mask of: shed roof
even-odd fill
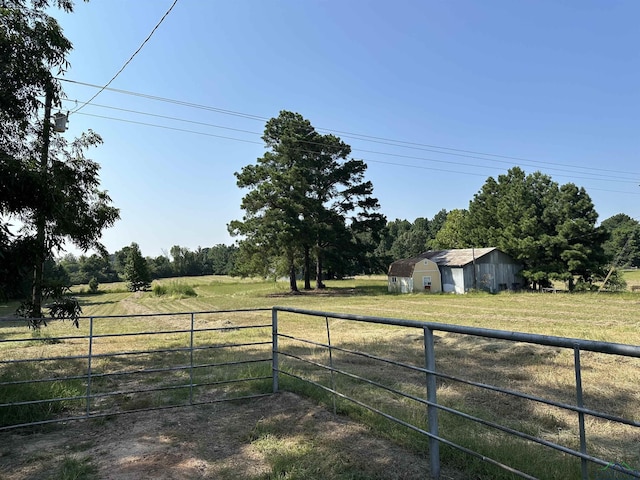
[[[457,249],[428,251],[417,256],[395,261],[389,266],[388,276],[405,277],[409,277],[413,276],[415,265],[420,261],[424,259],[428,259],[434,262],[439,266],[461,267],[470,263],[498,249],[495,247],[489,247],[487,248],[477,248]]]
[[[440,266],[459,267],[466,265],[498,249],[495,247],[488,247],[486,248],[470,248],[462,249],[440,250],[424,252],[420,256],[420,258],[426,258],[431,260]]]
[[[421,254],[420,256],[404,259],[398,260],[392,263],[389,268],[388,276],[405,277],[412,277],[414,270],[416,264],[425,258]]]

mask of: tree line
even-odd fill
[[[186,276],[219,275],[241,276],[242,269],[237,267],[239,246],[220,244],[210,247],[190,249],[176,245],[171,248],[168,253],[154,257],[144,256],[136,242],[111,254],[72,255],[67,254],[58,259],[49,258],[45,263],[45,295],[50,295],[72,285],[94,285],[96,290],[99,284],[133,280],[131,289],[140,289],[156,279]],[[427,250],[447,248],[463,248],[468,246],[456,232],[462,221],[468,214],[466,210],[453,210],[449,212],[442,208],[433,218],[419,217],[413,221],[398,219],[388,222],[380,233],[380,241],[373,254],[381,266],[379,270],[369,270],[371,263],[358,264],[354,261],[350,265],[351,269],[344,267],[334,272],[326,271],[324,275],[330,275],[334,278],[364,273],[385,273],[388,266],[393,261],[418,255]],[[600,226],[608,238],[601,244],[607,261],[601,266],[605,269],[612,265],[619,268],[640,268],[640,223],[625,214],[617,214],[603,221]],[[20,298],[30,291],[30,277],[26,274],[15,287],[15,297]],[[296,277],[302,277],[304,272],[299,270]]]
[[[137,262],[136,269],[142,273],[142,277],[150,282],[155,279],[188,276],[217,275],[234,275],[235,256],[238,249],[235,245],[228,246],[221,244],[204,248],[199,247],[193,251],[185,247],[173,246],[170,250],[170,255],[161,255],[154,257],[144,257],[139,247],[135,242],[111,254],[103,255],[96,254],[88,255],[80,255],[66,254],[57,261],[57,266],[65,272],[71,285],[88,284],[93,279],[99,283],[107,283],[123,281],[127,281],[127,264]],[[143,267],[140,263],[139,256],[145,262]]]

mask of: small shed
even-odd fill
[[[422,256],[418,256],[393,262],[389,267],[388,276],[388,291],[396,293],[427,292],[442,292],[441,274],[437,264],[433,261]]]
[[[464,293],[472,289],[484,290],[494,292],[505,290],[518,290],[521,285],[521,280],[518,274],[524,267],[510,256],[494,247],[477,248],[442,250],[424,252],[417,257],[397,261],[391,264],[388,275],[389,291],[405,293],[423,291]],[[420,276],[426,276],[430,274],[421,274],[420,269],[432,264],[438,265],[438,286],[433,285],[430,289],[420,288],[424,285],[420,281]],[[424,263],[427,259],[432,263]],[[430,276],[435,279],[435,274]]]

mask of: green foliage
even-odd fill
[[[154,283],[152,287],[152,291],[155,296],[161,296],[166,295],[168,290],[166,285],[157,283]]]
[[[442,227],[437,233],[431,245],[432,249],[445,249],[466,248],[470,246],[466,241],[465,224],[468,211],[459,209],[450,210]]]
[[[386,272],[389,265],[393,261],[418,255],[430,249],[435,248],[435,242],[436,236],[445,224],[448,214],[446,210],[442,208],[431,220],[422,217],[416,218],[413,223],[406,220],[397,219],[393,221],[388,222],[382,234],[376,250],[376,255],[383,260],[382,267],[378,269],[375,273]]]
[[[165,278],[173,276],[174,272],[170,259],[163,255],[161,255],[154,258],[147,258],[147,262],[149,266],[149,270],[151,278],[155,279],[160,278]]]
[[[85,150],[101,143],[100,137],[91,131],[70,143],[54,132],[47,117],[43,123],[38,117],[43,97],[47,97],[45,114],[49,116],[51,103],[56,103],[61,95],[59,82],[51,72],[62,73],[68,66],[66,59],[72,45],[64,36],[59,24],[48,13],[47,9],[56,6],[68,12],[72,11],[73,2],[69,0],[6,0],[0,8],[0,124],[4,125],[0,132],[0,258],[8,258],[16,251],[25,254],[8,262],[8,266],[0,269],[0,287],[11,295],[22,293],[24,280],[33,278],[31,306],[32,316],[41,317],[41,302],[46,293],[42,280],[42,265],[55,249],[60,249],[67,240],[84,250],[91,248],[104,249],[99,241],[101,230],[113,224],[118,218],[118,210],[112,207],[107,193],[99,190],[98,164],[84,157]],[[10,236],[6,218],[18,218],[23,226],[18,236]]]
[[[70,320],[75,327],[79,328],[79,318],[82,312],[81,308],[76,298],[69,296],[65,296],[55,300],[52,304],[48,306],[51,318],[66,320]]]
[[[248,165],[236,174],[238,187],[249,190],[242,200],[241,208],[246,212],[242,221],[232,221],[228,227],[230,234],[246,237],[239,243],[247,246],[238,258],[243,264],[237,265],[238,271],[265,275],[265,265],[285,264],[291,290],[297,291],[296,274],[302,267],[305,273],[305,288],[310,288],[311,256],[315,259],[317,287],[322,288],[323,262],[329,252],[336,258],[365,258],[372,253],[377,242],[377,236],[384,226],[384,216],[375,212],[379,209],[378,201],[372,196],[373,185],[364,179],[366,164],[360,160],[348,159],[352,148],[333,135],[320,135],[309,122],[297,113],[281,111],[279,117],[268,120],[262,137],[269,151],[254,164]],[[256,257],[261,255],[267,260],[263,263]]]
[[[97,293],[99,288],[99,284],[97,279],[94,277],[89,281],[88,285],[90,294],[91,293]]]
[[[544,286],[557,279],[568,281],[570,290],[574,288],[574,276],[584,282],[591,283],[594,275],[601,273],[607,261],[602,246],[607,234],[602,228],[596,227],[597,215],[592,202],[585,190],[571,183],[560,186],[549,177],[538,172],[528,175],[518,167],[514,167],[505,175],[500,175],[497,180],[490,177],[470,203],[468,212],[463,222],[463,239],[466,244],[478,247],[497,247],[524,263],[523,277],[534,284]]]
[[[601,223],[601,227],[609,233],[609,239],[605,241],[603,246],[607,257],[611,260],[614,267],[640,267],[640,222],[632,218],[625,214],[620,213],[605,220]]]
[[[196,297],[197,293],[192,286],[183,283],[177,282],[172,282],[169,286],[168,292],[172,295],[183,297]]]
[[[131,244],[128,252],[124,272],[125,278],[127,282],[127,287],[132,291],[144,291],[149,289],[151,283],[151,279],[146,259],[142,255],[138,246],[135,242]]]
[[[51,72],[56,70],[59,75],[68,65],[66,58],[72,48],[71,42],[64,37],[62,29],[56,20],[46,13],[46,9],[51,5],[71,12],[73,4],[71,1],[26,0],[4,0],[0,8],[0,85],[0,121],[3,125],[2,142],[2,151],[12,150],[14,152],[22,147],[17,136],[27,132],[40,105],[39,96],[43,96],[45,91],[51,87],[56,97],[60,89],[58,81],[53,77]]]
[[[70,320],[73,325],[79,327],[78,321],[82,311],[77,299],[70,295],[70,283],[68,273],[50,258],[45,262],[44,271],[44,279],[42,287],[43,298],[47,299],[48,303],[44,306],[50,318],[66,320]],[[46,319],[42,315],[38,315],[34,303],[30,300],[23,300],[16,311],[16,315],[23,317],[28,319],[30,328],[38,329],[43,326],[47,325]]]
[[[170,250],[169,255],[161,255],[154,258],[147,257],[147,262],[150,275],[152,279],[166,278],[180,276],[223,275],[233,274],[235,266],[235,257],[238,247],[219,244],[212,247],[198,248],[193,251],[175,244]],[[114,273],[124,276],[126,259],[131,247],[126,246],[112,254],[112,262]]]
[[[627,282],[625,281],[623,273],[619,269],[614,269],[610,274],[607,280],[606,284],[603,285],[603,290],[614,292],[619,292],[626,291],[627,287]],[[597,282],[605,279],[596,278]]]
[[[84,391],[80,380],[69,380],[65,381],[31,382],[4,385],[0,390],[0,403],[5,404],[27,400],[52,400],[33,404],[11,406],[0,408],[0,426],[12,425],[47,420],[54,417],[65,409],[76,407],[81,400],[69,400],[53,401],[54,398],[69,398],[83,395]],[[21,364],[18,370],[17,367],[4,370],[0,377],[0,382],[17,382],[31,379],[42,378],[42,373],[38,371],[38,367],[31,364]]]
[[[119,217],[119,210],[110,205],[111,200],[105,191],[99,190],[99,164],[85,157],[84,152],[91,147],[99,146],[102,142],[102,138],[90,129],[68,145],[62,138],[57,140],[58,145],[54,150],[57,155],[52,160],[44,179],[51,187],[46,193],[52,204],[43,209],[43,205],[38,206],[39,213],[44,214],[51,232],[47,241],[54,247],[60,248],[65,239],[69,240],[82,250],[95,249],[104,253],[104,248],[99,241],[103,229],[112,226]]]
[[[161,296],[168,295],[181,298],[192,297],[196,297],[197,294],[193,287],[181,282],[175,281],[167,284],[154,283],[152,288],[152,292],[157,296]]]
[[[68,274],[70,279],[70,283],[74,285],[87,284],[94,278],[100,283],[107,283],[119,281],[118,275],[112,265],[108,256],[93,254],[90,256],[81,255],[77,257],[72,254],[68,254],[58,261],[58,264],[65,269]]]

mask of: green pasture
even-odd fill
[[[365,277],[327,282],[327,290],[289,294],[287,282],[212,276],[161,280],[168,288],[140,293],[127,293],[124,284],[101,285],[98,294],[89,294],[87,287],[75,287],[85,316],[126,315],[267,308],[278,305],[315,310],[418,320],[640,345],[640,293],[475,293],[464,295],[442,294],[388,294],[385,276]],[[568,403],[575,403],[573,351],[436,333],[437,370]],[[552,408],[444,380],[438,384],[439,401],[446,405],[573,448],[578,448],[577,416]],[[543,479],[579,478],[580,464],[576,460],[441,412],[441,434],[451,440],[522,469]],[[585,406],[640,421],[640,363],[634,359],[612,359],[607,356],[582,353]],[[386,326],[330,320],[332,343],[420,366],[424,364],[421,332]],[[328,386],[333,385],[357,399],[380,407],[426,429],[423,405],[339,375],[332,375],[307,363],[285,357],[281,367]],[[20,320],[0,324],[0,338],[9,339],[32,334],[33,340],[17,350],[0,343],[1,357],[22,358],[59,355],[87,347],[83,342],[46,340],[60,336],[88,333],[88,320],[82,319],[78,330],[63,322],[52,322],[38,333],[30,333]],[[313,397],[330,408],[368,424],[375,432],[411,449],[423,452],[428,449],[426,440],[349,402],[333,398],[324,391],[283,375],[281,387]],[[639,433],[635,427],[623,427],[588,418],[589,452],[612,461],[640,466]],[[234,325],[258,325],[270,321],[270,312],[196,315],[196,327],[230,327],[223,330],[199,333],[195,345],[258,341],[269,337],[269,329],[237,330]],[[424,395],[424,376],[379,365],[342,353],[335,353],[333,365],[418,396]],[[142,317],[123,320],[94,319],[94,334],[189,328],[189,315],[172,315],[164,317]],[[189,345],[188,334],[105,338],[95,344],[95,352],[174,348]],[[106,359],[95,362],[96,371],[113,372],[123,368],[144,369],[160,364],[187,364],[186,352],[127,359]],[[327,342],[325,318],[280,314],[280,328],[286,333],[320,342]],[[125,410],[152,407],[167,401],[188,403],[190,391],[178,388],[164,392],[112,400]],[[195,374],[197,383],[214,383],[238,376],[269,376],[269,364],[256,363],[251,366],[225,369],[201,368]],[[441,450],[445,462],[481,478],[512,478],[446,447]],[[285,340],[280,344],[297,355],[323,364],[328,361],[325,349]],[[258,359],[268,355],[269,347],[255,346],[233,352],[215,352],[216,362],[234,361],[235,356]],[[162,381],[169,387],[184,382],[186,371],[140,377],[139,384],[152,385]],[[55,362],[32,369],[62,374],[73,366]],[[640,284],[640,272],[632,271],[624,273],[628,285]],[[269,392],[269,380],[255,380],[253,392]],[[25,378],[43,373],[36,371],[7,372],[6,367],[2,374]],[[96,380],[94,387],[106,391],[114,387],[111,380]],[[75,382],[60,387],[71,396],[82,388]],[[0,305],[0,317],[10,315],[16,305]],[[209,351],[197,352],[196,363],[206,363]],[[180,294],[194,289],[196,296]],[[79,408],[72,402],[64,408]],[[103,408],[114,407],[105,401]]]

